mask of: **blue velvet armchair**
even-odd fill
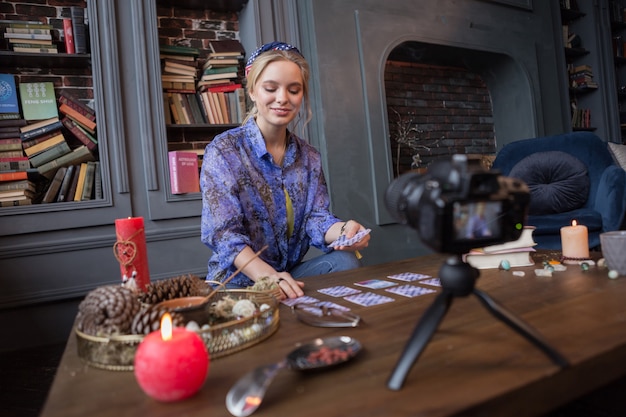
[[[492,168],[498,170],[504,175],[522,179],[528,184],[531,191],[531,201],[527,224],[536,227],[534,237],[539,249],[561,249],[560,228],[571,224],[572,220],[587,226],[589,234],[589,247],[593,248],[600,245],[599,233],[620,229],[626,213],[626,172],[614,161],[607,144],[591,132],[574,132],[560,135],[519,140],[506,145],[496,155]]]

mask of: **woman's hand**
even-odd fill
[[[345,235],[347,239],[351,238],[359,232],[367,229],[357,222],[353,220],[349,220],[343,223],[339,229],[339,234],[337,238],[341,235]],[[369,244],[370,234],[366,234],[362,239],[356,242],[349,246],[337,246],[333,249],[338,250],[357,251],[361,249],[366,248]]]
[[[269,277],[270,279],[275,281],[281,290],[283,297],[283,299],[288,298],[297,298],[304,295],[302,288],[304,287],[304,282],[295,280],[288,272],[278,272],[275,274],[271,274]]]

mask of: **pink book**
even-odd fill
[[[179,194],[200,192],[199,181],[198,158],[197,153],[184,151],[171,151],[168,154],[169,162],[171,190],[172,194]]]

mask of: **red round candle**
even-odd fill
[[[134,278],[137,285],[144,292],[147,286],[150,282],[144,226],[144,219],[141,217],[130,217],[123,219],[116,219],[115,224],[117,240],[114,246],[114,252],[116,257],[120,263],[120,268],[122,277],[127,279]]]
[[[148,334],[139,345],[135,355],[134,364],[134,372],[137,382],[146,394],[159,401],[166,402],[181,400],[192,396],[199,391],[206,379],[210,362],[207,348],[198,334],[180,327],[171,329],[171,319],[168,314],[169,321],[169,329],[172,338],[168,339],[167,325],[164,317],[162,329]]]

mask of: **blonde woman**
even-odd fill
[[[310,119],[310,106],[308,98],[309,65],[297,48],[281,42],[274,42],[262,46],[250,56],[246,66],[247,92],[253,106],[242,125],[218,135],[205,149],[201,175],[201,188],[203,196],[201,239],[213,252],[208,262],[208,280],[223,280],[238,268],[244,265],[264,246],[269,246],[260,256],[249,263],[226,285],[231,288],[244,288],[253,284],[258,279],[266,276],[277,282],[285,297],[294,298],[303,295],[304,282],[299,278],[360,267],[355,252],[368,246],[370,234],[349,246],[327,246],[342,235],[349,238],[366,229],[355,220],[344,221],[334,216],[330,209],[329,198],[319,152],[287,128],[297,117],[303,104]],[[324,253],[303,263],[303,259],[311,245]]]

